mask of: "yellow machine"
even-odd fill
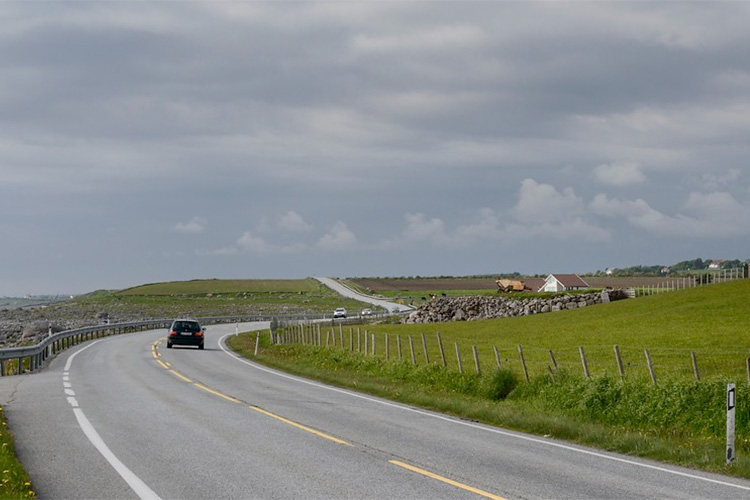
[[[530,288],[526,287],[523,281],[519,280],[505,279],[499,279],[495,281],[498,287],[498,291],[507,292],[511,292],[516,291],[521,292]]]

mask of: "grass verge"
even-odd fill
[[[408,325],[371,325],[345,332],[322,327],[321,340],[337,338],[339,344],[331,348],[292,344],[270,346],[268,337],[263,335],[257,361],[310,378],[488,424],[563,439],[608,450],[714,472],[750,478],[750,394],[745,366],[750,338],[747,328],[749,322],[750,280],[740,281],[569,311],[487,321]],[[737,383],[736,462],[731,466],[725,465],[726,427],[725,394],[727,382]],[[439,331],[448,355],[458,343],[464,353],[464,373],[459,373],[455,357],[443,367],[434,334]],[[231,338],[229,346],[247,357],[253,357],[255,336],[251,334]],[[656,385],[650,381],[643,352],[650,348],[658,379]],[[520,366],[518,348],[523,343],[531,381],[526,383]],[[625,369],[624,379],[618,374],[612,347],[619,344]],[[579,347],[584,345],[592,378],[583,377]],[[475,374],[470,348],[478,347],[483,375]],[[695,353],[700,365],[701,381],[694,380],[690,353]],[[360,353],[361,328],[370,342],[370,352]],[[558,368],[550,368],[549,350],[554,350]],[[492,346],[498,346],[501,369],[497,368]],[[385,336],[390,340],[390,358],[385,355]],[[403,346],[403,356],[395,356],[397,341]],[[377,339],[377,355],[372,354],[373,339]]]
[[[255,334],[248,333],[229,338],[229,346],[242,355],[272,367],[316,380],[463,418],[501,427],[565,440],[602,449],[728,475],[750,478],[750,438],[747,419],[750,414],[750,388],[738,385],[736,462],[731,466],[725,465],[724,406],[725,379],[687,383],[678,381],[657,386],[639,381],[623,381],[606,376],[587,379],[559,372],[554,384],[548,377],[536,377],[528,384],[520,382],[511,370],[496,369],[482,376],[452,371],[437,365],[414,365],[405,361],[391,361],[335,349],[297,345],[273,346],[261,344],[259,355],[253,357]]]
[[[29,478],[25,470],[16,457],[14,449],[13,440],[8,428],[1,407],[0,410],[0,499],[14,499],[37,498]]]

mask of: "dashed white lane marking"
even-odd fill
[[[75,397],[75,393],[72,389],[72,385],[69,382],[69,372],[73,359],[80,353],[101,341],[99,339],[76,352],[69,357],[65,365],[63,376],[63,384],[68,403],[72,406],[74,414],[82,430],[88,439],[114,469],[126,482],[139,498],[151,500],[161,500],[159,496],[114,455],[89,421],[80,407],[78,402]]]

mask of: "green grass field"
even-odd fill
[[[559,367],[570,371],[583,373],[579,347],[583,347],[590,373],[594,375],[619,375],[613,346],[619,345],[626,378],[650,378],[644,350],[648,349],[653,363],[657,379],[693,378],[692,351],[696,355],[700,377],[727,376],[740,381],[747,381],[746,362],[750,347],[750,279],[731,282],[578,309],[530,316],[482,321],[435,324],[395,325],[372,325],[367,327],[368,333],[376,335],[376,345],[384,346],[387,334],[393,357],[396,335],[400,336],[404,345],[410,334],[416,343],[418,362],[425,362],[421,337],[425,334],[430,361],[440,360],[436,334],[441,335],[449,366],[456,367],[455,343],[459,345],[463,355],[465,368],[473,369],[472,346],[476,346],[480,357],[480,366],[491,367],[496,365],[494,348],[498,349],[501,363],[522,374],[518,345],[522,346],[530,376],[547,373],[547,367],[552,365],[550,349]]]
[[[116,293],[120,296],[144,295],[149,296],[200,295],[204,296],[208,294],[214,295],[221,294],[287,293],[298,294],[322,292],[325,288],[318,281],[311,278],[305,279],[275,279],[259,280],[255,279],[233,280],[220,280],[216,279],[158,283],[144,285],[123,290]]]
[[[92,309],[110,312],[111,316],[119,314],[123,316],[136,315],[161,318],[183,316],[195,317],[252,314],[274,315],[331,314],[336,307],[343,307],[356,312],[364,306],[360,302],[343,298],[313,278],[292,280],[199,280],[149,284],[114,292],[102,291],[79,297],[59,307],[75,310]]]

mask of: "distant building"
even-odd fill
[[[719,269],[721,268],[721,264],[725,261],[723,260],[712,260],[708,267],[710,269]]]
[[[537,291],[542,292],[558,292],[576,290],[586,289],[590,288],[588,284],[576,274],[550,274],[545,280],[543,286]]]

